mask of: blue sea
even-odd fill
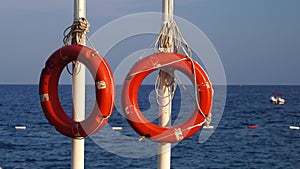
[[[172,151],[171,168],[176,169],[222,168],[271,168],[300,169],[300,130],[291,130],[288,126],[300,126],[300,86],[227,86],[224,110],[218,107],[214,108],[212,113],[219,119],[214,123],[215,129],[211,131],[201,130],[192,137],[177,144],[173,144]],[[40,105],[37,85],[0,85],[0,166],[4,169],[24,169],[47,168],[62,169],[71,167],[71,140],[57,132],[47,121],[41,109]],[[112,116],[109,120],[109,124],[94,136],[89,137],[85,139],[85,168],[89,169],[93,168],[136,169],[157,169],[157,144],[146,140],[138,142],[139,136],[130,128],[120,111],[118,102]],[[143,92],[139,92],[139,106],[147,113],[147,118],[155,118],[157,113],[152,105],[156,101],[151,98],[154,90],[152,86],[143,86]],[[193,107],[192,103],[180,99],[186,99],[182,93],[176,91],[173,103],[174,118],[181,119],[188,116]],[[59,90],[62,104],[66,111],[71,111],[71,85],[61,85]],[[273,91],[285,93],[286,105],[273,105],[268,101]],[[112,126],[124,127],[122,131],[111,130]],[[26,130],[16,130],[14,126],[27,126]],[[91,107],[93,100],[87,97],[87,107]],[[248,129],[251,124],[259,127],[255,129]],[[214,106],[218,105],[218,98],[217,96],[214,101]],[[218,95],[218,86],[215,91]]]

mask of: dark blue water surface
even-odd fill
[[[207,141],[199,144],[199,132],[192,137],[172,147],[172,169],[220,168],[300,168],[300,130],[290,130],[289,126],[300,126],[300,86],[228,86],[226,106],[221,120],[215,131]],[[71,168],[71,140],[57,132],[47,121],[40,107],[37,85],[0,85],[0,165],[3,169],[40,168]],[[114,131],[107,129],[101,130],[96,136],[85,139],[85,168],[113,168],[120,169],[157,168],[157,155],[146,152],[153,151],[152,145],[157,143],[149,143],[149,146],[138,147],[146,143],[138,143],[138,136],[129,126],[124,118],[116,107],[108,125],[124,127],[123,131]],[[139,104],[142,110],[147,110],[155,100],[149,98],[153,92],[153,86],[143,86],[143,90],[139,94],[140,99]],[[65,109],[71,109],[71,86],[60,86],[60,93],[61,101]],[[283,105],[274,105],[269,102],[269,97],[273,91],[283,92],[287,103]],[[185,97],[177,93],[173,105],[174,116],[180,113],[176,109],[185,109],[185,106],[179,106],[178,96]],[[26,126],[27,130],[15,130],[14,126]],[[258,129],[248,129],[248,125],[257,125]],[[127,141],[117,134],[128,136]],[[136,149],[129,147],[137,144]],[[101,142],[111,144],[103,146]],[[139,149],[144,155],[138,153]],[[87,99],[89,104],[92,100]]]

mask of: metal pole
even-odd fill
[[[168,22],[168,20],[169,16],[168,18],[169,10],[169,0],[163,0],[162,3],[162,14],[163,12],[162,23],[164,24]]]
[[[160,85],[159,83],[160,89],[160,97],[159,101],[160,105],[159,110],[160,117],[159,121],[159,125],[165,127],[171,126],[171,114],[172,98],[171,93],[170,93],[172,89],[170,85],[169,84],[173,82],[173,77],[167,72],[161,70],[159,74],[160,78]],[[171,167],[171,143],[159,143],[158,148],[158,168],[161,169],[170,169]],[[172,18],[173,12],[173,0],[163,0],[162,10],[163,14],[163,16],[162,20],[163,24],[167,24]],[[171,38],[169,38],[170,40],[168,44],[172,44],[171,46],[167,45],[168,46],[164,46],[164,52],[173,52],[173,50],[172,46],[173,46]]]
[[[72,88],[73,105],[73,109],[72,113],[74,121],[81,121],[85,119],[85,67],[82,63],[78,62],[73,66],[73,67]],[[74,169],[84,169],[84,139],[72,139],[72,150],[71,155],[72,153],[71,168]],[[74,20],[81,18],[86,18],[86,0],[74,0]],[[81,41],[81,45],[85,45],[85,37],[84,35]]]
[[[171,21],[175,18],[173,17],[174,13],[174,0],[169,0],[169,8],[167,9],[169,9],[168,13],[169,17],[170,22]]]

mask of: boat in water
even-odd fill
[[[285,99],[283,97],[283,93],[279,92],[272,92],[273,95],[270,97],[270,102],[274,104],[285,104]]]

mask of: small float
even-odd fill
[[[123,127],[112,127],[112,130],[123,130]]]
[[[289,126],[289,129],[294,130],[299,130],[300,128],[299,126]]]
[[[26,130],[28,128],[25,126],[15,126],[15,130]]]
[[[259,127],[256,125],[250,125],[249,124],[248,129],[257,129]]]
[[[204,124],[203,129],[208,129],[206,130],[213,129],[214,129],[214,126],[209,126],[211,125],[207,126],[205,125]]]
[[[283,97],[283,93],[279,92],[272,92],[272,96],[270,98],[270,102],[274,104],[285,104],[285,99]]]

